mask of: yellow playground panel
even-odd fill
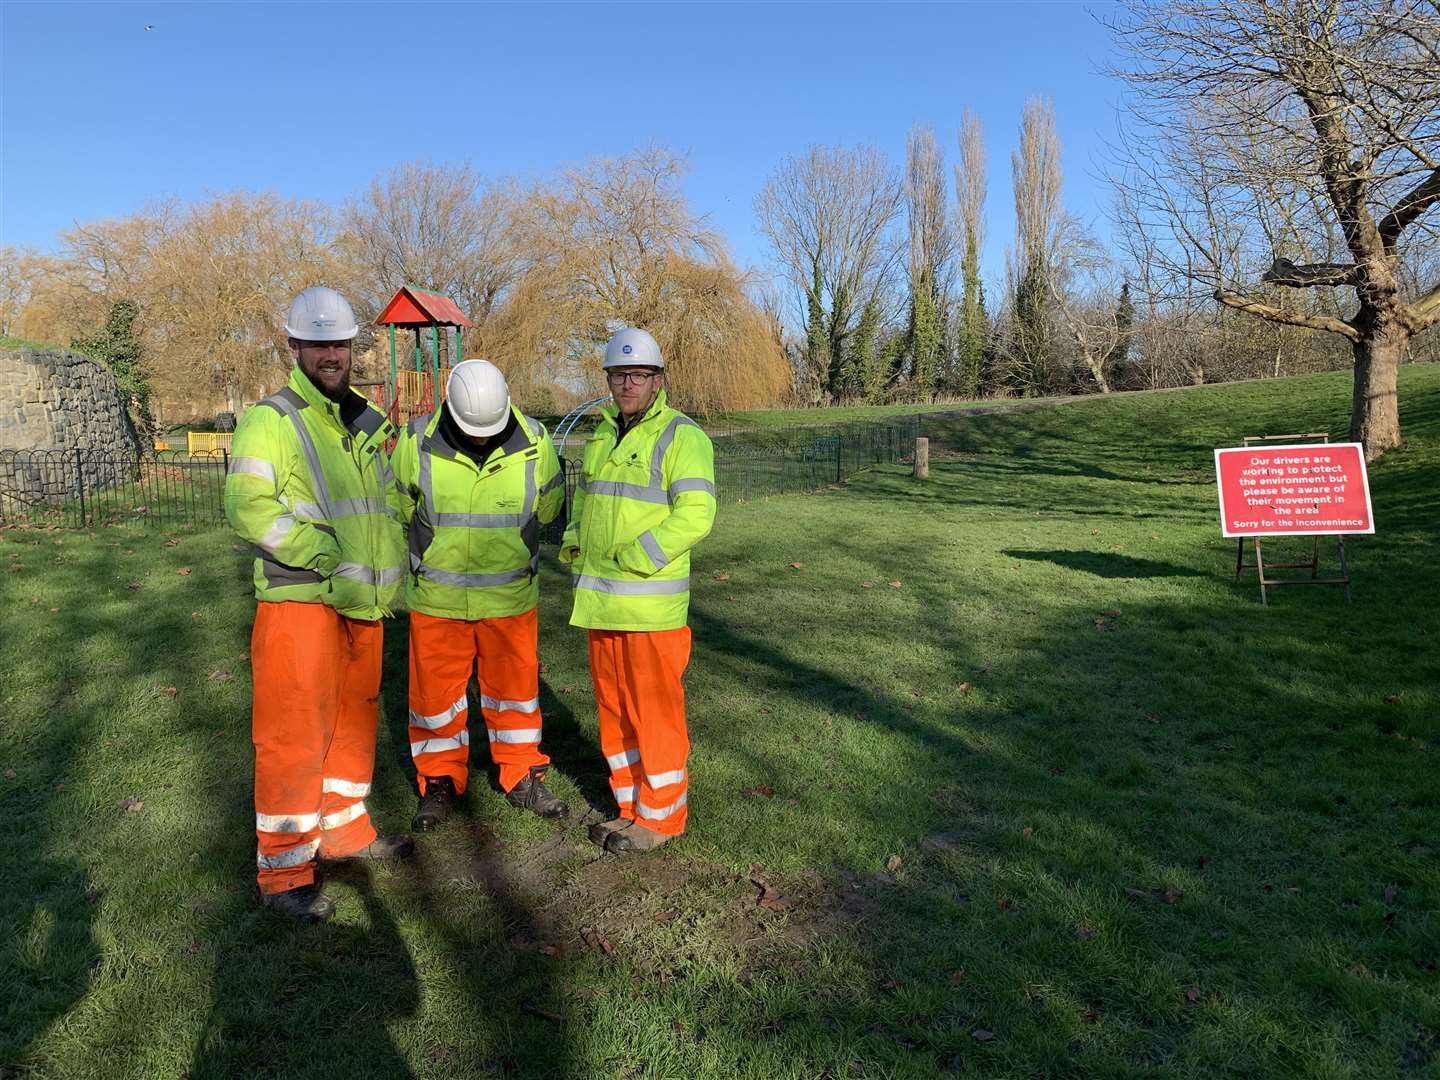
[[[187,453],[192,456],[215,453],[221,451],[229,452],[234,434],[230,432],[187,432]]]

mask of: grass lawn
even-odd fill
[[[1440,899],[1435,762],[1440,750],[1440,367],[1407,366],[1400,381],[1406,444],[1370,471],[1379,534],[1350,541],[1355,602],[1330,588],[1279,590],[1264,609],[1253,581],[1233,581],[1234,542],[1219,538],[1210,449],[1252,434],[1344,429],[1351,388],[1344,374],[1091,401],[1052,410],[924,420],[933,455],[929,482],[880,466],[832,492],[729,504],[697,557],[693,605],[691,834],[647,862],[595,855],[584,835],[606,795],[581,633],[568,627],[568,587],[554,562],[544,564],[541,635],[547,743],[573,817],[563,827],[521,817],[485,782],[407,866],[331,873],[340,914],[324,928],[293,927],[254,905],[248,730],[249,560],[224,531],[0,531],[0,800],[6,880],[0,894],[0,1075],[51,1077],[1030,1077],[1436,1076],[1440,1071]],[[373,809],[382,827],[402,828],[413,811],[404,729],[405,626],[387,627],[387,672]]]

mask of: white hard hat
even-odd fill
[[[451,372],[448,383],[446,406],[450,416],[461,430],[470,436],[483,437],[495,435],[505,428],[510,414],[510,400],[507,381],[498,367],[483,359],[468,359],[455,366]]]
[[[290,307],[285,329],[289,336],[302,341],[349,341],[357,335],[358,327],[352,308],[340,293],[328,287],[318,286],[305,289],[296,296]]]
[[[626,328],[614,334],[607,344],[602,369],[632,366],[646,366],[664,370],[665,365],[657,342],[647,331],[636,328]]]

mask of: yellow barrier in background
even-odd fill
[[[187,432],[187,452],[191,455],[211,453],[223,450],[229,452],[234,433],[198,432]]]

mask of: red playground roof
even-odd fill
[[[448,326],[469,327],[473,325],[454,301],[440,293],[407,285],[401,287],[387,304],[375,321],[377,325],[392,325],[406,328],[436,326]]]

